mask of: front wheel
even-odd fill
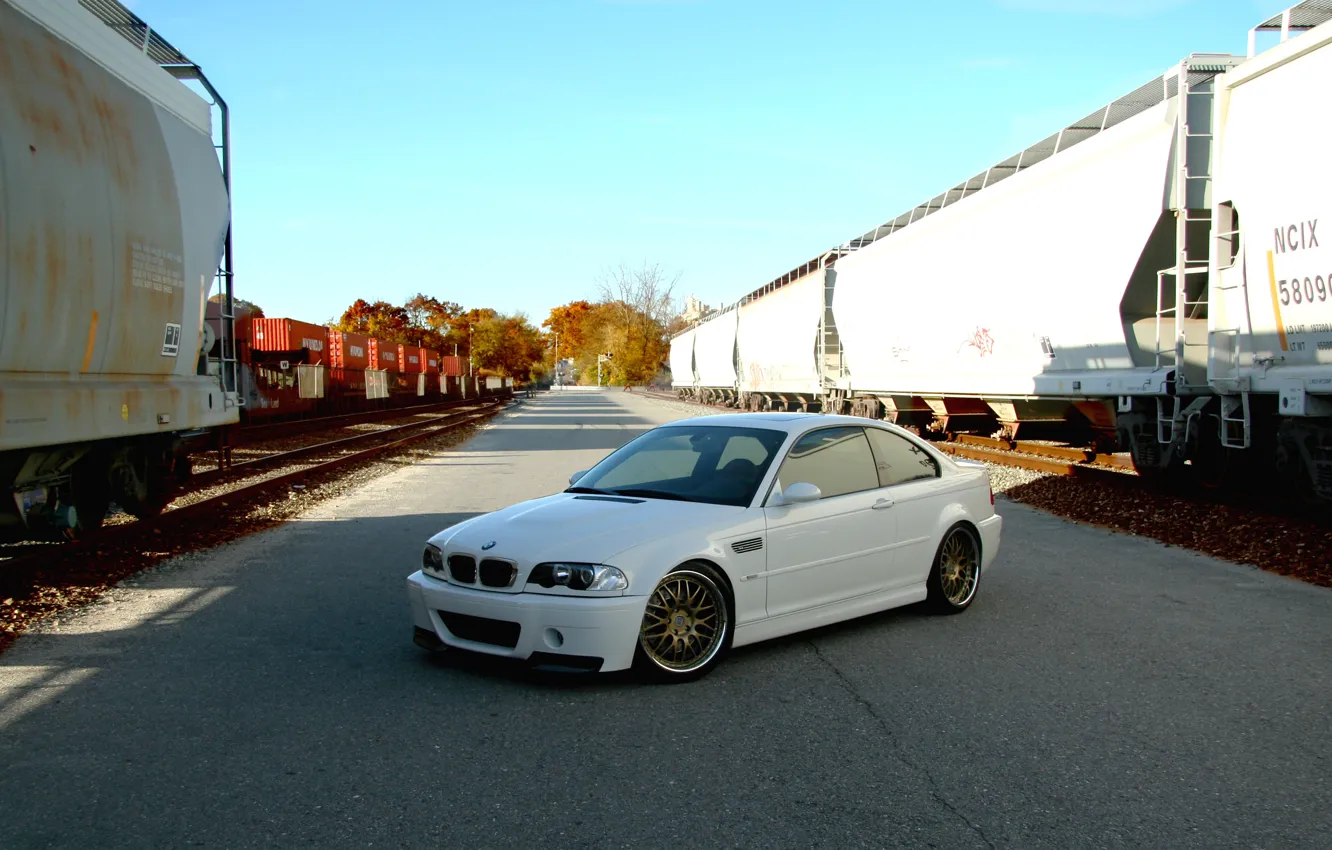
[[[969,607],[974,599],[979,584],[981,568],[981,550],[978,535],[967,525],[956,525],[946,533],[941,543],[927,580],[928,604],[937,612],[950,614],[959,613]]]
[[[705,675],[717,666],[729,649],[733,636],[731,603],[721,576],[707,564],[690,564],[682,566],[665,576],[657,585],[648,599],[635,653],[635,666],[654,680],[668,682],[692,681]]]

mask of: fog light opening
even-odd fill
[[[559,630],[552,628],[547,628],[544,634],[545,642],[552,648],[557,648],[561,647],[564,641],[564,637]]]

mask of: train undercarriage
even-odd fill
[[[178,488],[192,475],[183,434],[160,434],[0,453],[0,480],[4,480],[12,498],[0,508],[0,541],[51,538],[75,538],[101,527],[113,502],[133,517],[143,519],[161,514]]]

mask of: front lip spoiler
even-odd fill
[[[604,659],[600,657],[558,654],[538,651],[531,654],[527,659],[521,660],[506,659],[507,663],[511,663],[537,670],[556,672],[589,673],[599,672],[604,664]],[[413,640],[415,644],[425,649],[436,652],[456,652],[465,653],[472,657],[493,660],[502,660],[486,654],[446,645],[433,630],[415,627]]]

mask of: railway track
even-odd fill
[[[196,474],[161,515],[153,518],[114,523],[76,540],[47,544],[25,544],[13,550],[22,554],[0,561],[0,570],[30,568],[47,559],[96,550],[116,543],[123,537],[145,533],[158,534],[184,522],[206,516],[220,508],[234,509],[237,505],[280,487],[305,484],[309,479],[410,446],[415,443],[490,417],[516,403],[495,399],[440,417],[276,453],[222,469]],[[8,551],[0,547],[0,559]]]
[[[324,454],[338,454],[348,451],[355,451],[362,446],[370,447],[382,440],[399,440],[416,431],[448,423],[458,418],[494,405],[474,402],[469,405],[452,404],[447,408],[431,407],[432,411],[417,411],[416,417],[424,413],[452,410],[441,415],[380,429],[313,443],[296,448],[274,452],[225,466],[193,474],[181,495],[191,493],[223,482],[251,476],[280,465]],[[255,439],[247,444],[253,446],[263,445]],[[394,415],[393,419],[404,418]]]
[[[233,429],[234,446],[247,445],[270,439],[293,436],[320,430],[336,428],[397,418],[406,418],[411,416],[476,405],[486,399],[455,399],[441,402],[403,407],[286,421]]]
[[[205,465],[225,469],[237,464],[233,461],[233,451],[243,452],[266,442],[280,441],[323,432],[331,432],[360,425],[381,423],[462,408],[470,408],[488,399],[455,399],[427,404],[283,421],[257,425],[233,425],[223,433],[221,445],[215,438],[195,437],[185,443],[197,467]]]

